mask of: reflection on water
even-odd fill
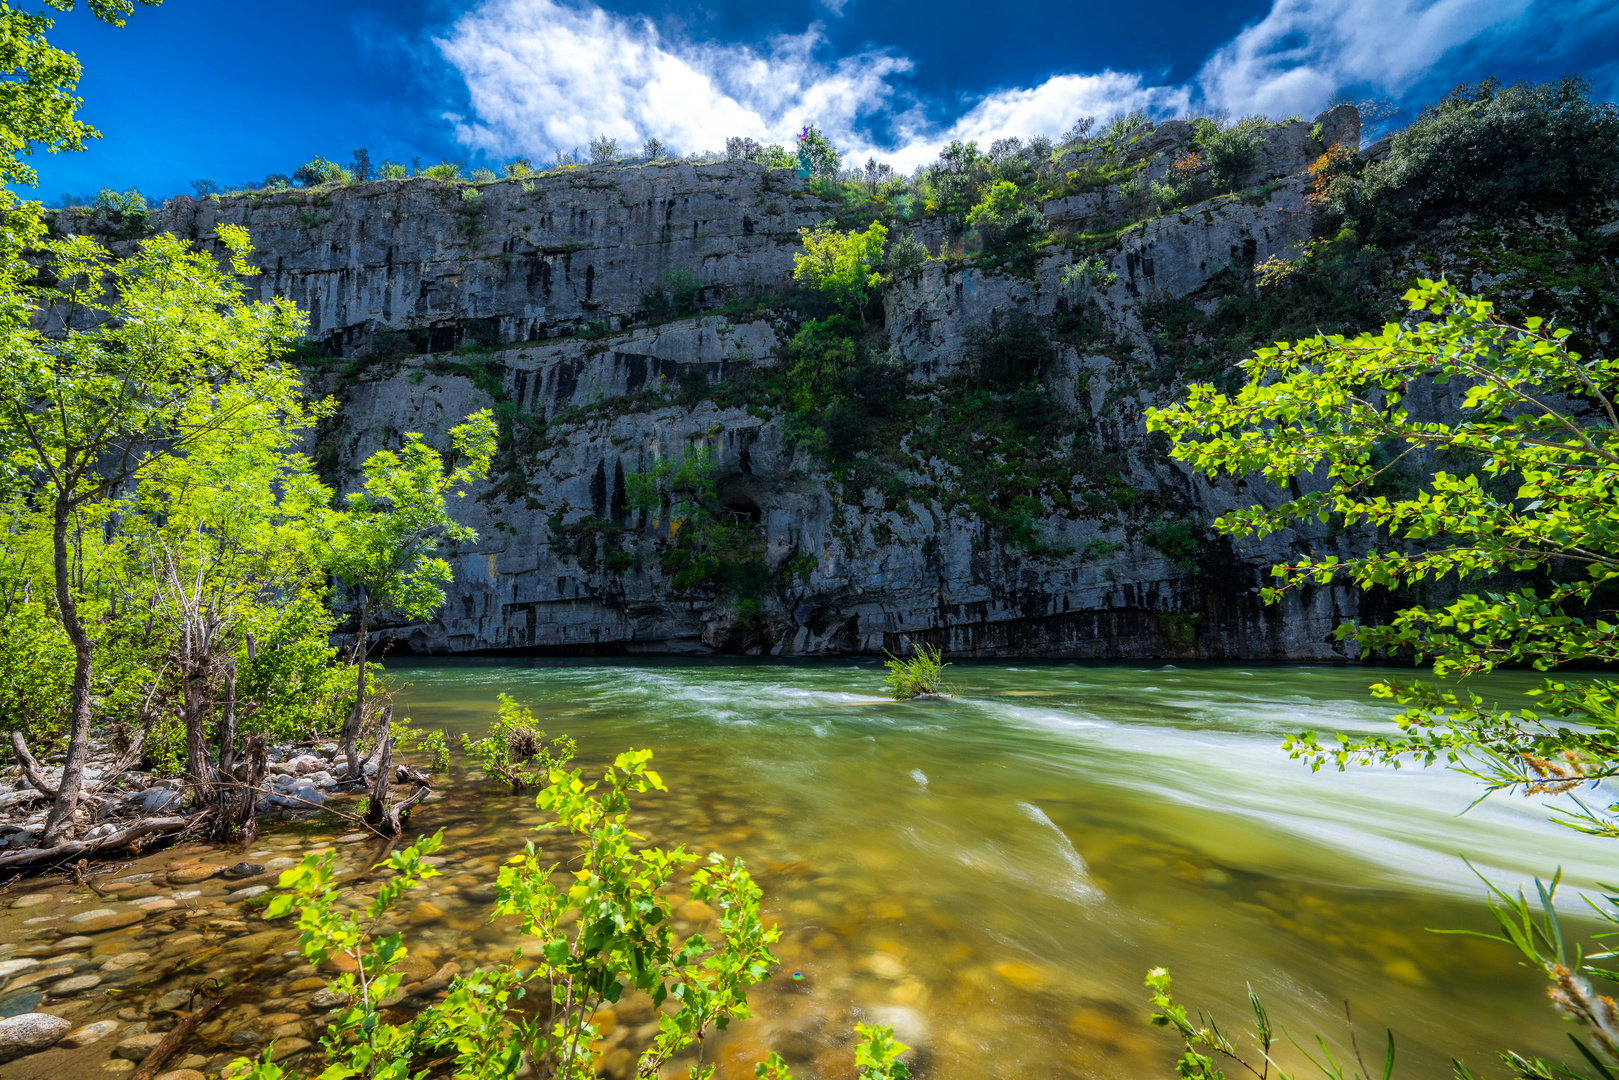
[[[652,748],[671,793],[642,797],[636,818],[651,841],[744,857],[765,891],[766,909],[781,921],[783,974],[754,991],[757,1018],[708,1045],[726,1077],[746,1078],[767,1048],[779,1049],[804,1075],[853,1075],[848,1032],[862,1018],[893,1024],[936,1077],[1168,1075],[1173,1042],[1147,1025],[1143,973],[1167,965],[1183,998],[1240,1024],[1250,981],[1294,1036],[1342,1035],[1345,1001],[1364,1032],[1396,1027],[1406,1076],[1443,1071],[1451,1054],[1483,1066],[1499,1047],[1547,1051],[1561,1037],[1537,979],[1500,946],[1426,932],[1427,927],[1486,928],[1479,885],[1459,856],[1511,884],[1562,865],[1575,886],[1598,878],[1597,846],[1546,822],[1543,806],[1501,798],[1458,817],[1478,792],[1467,780],[1435,769],[1312,774],[1276,748],[1286,732],[1375,730],[1391,710],[1364,697],[1369,673],[1350,669],[957,665],[958,699],[893,703],[880,696],[881,668],[870,662],[793,663],[394,663],[403,687],[395,701],[420,724],[476,733],[487,724],[500,691],[533,708],[551,733],[573,735],[587,767],[631,746]],[[454,796],[420,824],[468,823],[507,834],[513,847],[534,817],[531,801],[458,774]],[[1529,684],[1506,676],[1489,685],[1504,694]]]

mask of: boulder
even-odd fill
[[[1314,120],[1321,127],[1317,140],[1325,150],[1340,144],[1358,151],[1361,139],[1361,119],[1357,108],[1349,104],[1341,104],[1319,114]]]
[[[72,1029],[72,1024],[63,1018],[43,1013],[25,1013],[0,1021],[0,1061],[7,1061],[54,1046]]]

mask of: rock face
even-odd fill
[[[418,652],[736,651],[801,654],[895,649],[923,637],[957,654],[1092,657],[1318,658],[1336,655],[1331,628],[1358,611],[1353,589],[1308,588],[1269,608],[1257,599],[1270,565],[1313,540],[1286,531],[1240,549],[1210,534],[1206,522],[1229,507],[1279,495],[1260,482],[1216,487],[1173,463],[1142,427],[1142,409],[1174,399],[1185,380],[1160,377],[1154,324],[1168,301],[1198,304],[1217,275],[1251,276],[1256,263],[1295,256],[1312,231],[1304,177],[1293,175],[1254,198],[1223,197],[1128,228],[1099,251],[1118,283],[1086,292],[1063,276],[1088,250],[1053,244],[1026,273],[994,272],[960,260],[930,261],[890,287],[882,300],[887,348],[905,369],[909,395],[941,422],[936,439],[972,440],[948,414],[974,377],[968,340],[1018,309],[1034,313],[1056,342],[1042,379],[1063,415],[1046,447],[1045,478],[1017,499],[977,475],[1000,467],[988,450],[970,468],[906,434],[883,459],[832,469],[796,439],[780,408],[750,389],[783,367],[793,326],[781,306],[755,302],[789,290],[798,230],[835,212],[789,170],[682,163],[580,168],[475,186],[423,179],[203,200],[177,198],[156,215],[157,226],[208,243],[225,223],[249,228],[264,272],[255,287],[299,302],[330,358],[311,380],[341,400],[341,413],[311,449],[336,482],[350,486],[368,454],[416,430],[443,446],[447,429],[473,410],[497,405],[522,435],[483,497],[456,505],[481,538],[455,555],[455,580],[438,619],[378,632]],[[714,455],[717,511],[754,523],[763,584],[745,598],[726,586],[676,589],[664,564],[671,527],[630,502],[635,475],[703,447]],[[1253,180],[1296,174],[1333,142],[1358,143],[1359,119],[1341,109],[1267,133]],[[1046,203],[1053,225],[1085,232],[1125,213],[1116,190]],[[1193,129],[1177,121],[1153,129],[1131,152],[1159,177]],[[655,293],[686,287],[696,309],[744,308],[646,326]],[[925,220],[911,227],[937,252],[943,227]],[[1082,308],[1094,325],[1082,334],[1061,331]],[[990,511],[961,494],[985,482]],[[1005,524],[1014,505],[1022,533]]]

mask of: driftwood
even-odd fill
[[[201,1007],[183,1016],[155,1047],[151,1050],[131,1076],[129,1080],[153,1080],[164,1062],[206,1016],[225,1000],[229,993],[228,988],[220,997],[207,1000]]]
[[[391,762],[392,739],[388,738],[384,748],[383,761],[377,772],[366,817],[366,823],[373,831],[383,836],[396,837],[402,834],[405,820],[413,808],[433,793],[432,782],[429,776],[405,764],[390,768]],[[407,798],[390,806],[387,801],[390,782],[402,784],[410,783],[416,786]]]
[[[155,817],[140,820],[120,831],[92,840],[70,841],[47,848],[26,849],[0,854],[0,869],[36,867],[116,849],[153,834],[176,834],[184,831],[191,821],[185,817]]]

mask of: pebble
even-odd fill
[[[234,901],[247,900],[261,895],[269,891],[270,887],[266,885],[256,885],[234,891],[228,895],[228,899]]]
[[[79,935],[60,939],[54,944],[54,948],[59,951],[67,951],[91,946],[95,941],[91,937]]]
[[[193,1068],[183,1068],[160,1073],[155,1080],[206,1080],[205,1074]]]
[[[166,876],[168,883],[175,885],[186,885],[198,883],[213,877],[224,870],[223,866],[207,864],[179,863],[170,866]]]
[[[138,966],[146,961],[149,957],[149,953],[137,951],[131,951],[114,955],[108,958],[101,966],[101,970],[108,973],[125,970]]]
[[[178,906],[175,900],[162,896],[133,900],[130,906],[149,913],[174,909]]]
[[[311,1006],[317,1009],[328,1009],[348,1002],[348,996],[328,988],[321,990],[314,994],[310,1000]]]
[[[136,909],[127,909],[123,911],[116,911],[109,909],[96,909],[70,918],[66,923],[76,931],[83,933],[92,933],[129,926],[145,918],[146,912]]]
[[[159,1033],[149,1033],[134,1036],[120,1041],[114,1051],[115,1056],[134,1062],[141,1061],[164,1039],[164,1035]]]
[[[19,959],[0,961],[0,978],[5,978],[40,967],[40,960],[29,958],[26,959]]]
[[[334,843],[345,844],[358,842],[367,839],[368,834],[363,832],[354,832],[339,836],[335,839]]]
[[[101,1064],[101,1069],[115,1075],[121,1075],[133,1071],[137,1066],[135,1061],[118,1058],[114,1058]]]
[[[70,1031],[72,1024],[67,1020],[46,1013],[24,1013],[0,1021],[0,1061],[6,1061],[51,1047]]]
[[[67,996],[91,989],[100,984],[102,980],[99,975],[84,975],[68,978],[54,984],[50,987],[51,996]]]
[[[313,1043],[301,1038],[294,1037],[279,1040],[275,1043],[270,1052],[270,1058],[272,1062],[278,1062],[292,1055],[309,1048]]]
[[[61,899],[57,895],[46,893],[35,893],[19,897],[12,904],[12,908],[26,908],[48,903]]]
[[[119,1023],[114,1020],[104,1020],[84,1025],[72,1031],[60,1041],[59,1045],[71,1049],[78,1049],[96,1042],[118,1029]]]

